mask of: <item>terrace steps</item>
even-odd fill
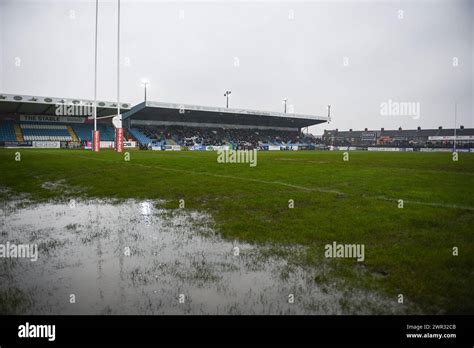
[[[14,124],[14,129],[16,137],[17,142],[18,141],[22,141],[20,142],[24,141],[24,138],[20,127],[19,124],[14,123],[16,124]]]
[[[79,140],[77,136],[74,131],[70,125],[68,125],[67,128],[68,131],[71,136],[71,137],[74,142],[78,142]]]

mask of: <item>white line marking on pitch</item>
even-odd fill
[[[435,207],[449,208],[456,209],[461,209],[474,211],[474,207],[455,205],[457,204],[450,204],[431,202],[414,201],[408,200],[403,199],[403,202],[406,203],[418,205],[423,205]],[[373,197],[371,196],[365,196],[363,197],[373,198],[379,200],[389,201],[394,202],[398,202],[398,199],[388,198],[390,197],[378,196]]]

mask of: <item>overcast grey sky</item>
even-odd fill
[[[224,90],[232,90],[230,105],[236,107],[278,111],[283,111],[282,99],[286,97],[296,113],[326,115],[326,104],[332,104],[332,124],[313,127],[309,131],[319,134],[326,128],[350,129],[377,128],[453,127],[454,121],[454,101],[458,100],[458,124],[474,128],[474,48],[474,0],[402,1],[290,1],[122,1],[121,80],[122,100],[134,103],[143,101],[142,77],[150,80],[148,100],[219,106],[225,106]],[[93,98],[95,1],[0,0],[0,92],[74,98]],[[117,2],[100,0],[99,13],[98,99],[116,101],[116,58]],[[420,117],[381,115],[381,103],[389,101],[420,103]]]

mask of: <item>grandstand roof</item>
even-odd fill
[[[422,130],[417,130],[417,136],[419,137],[423,137],[434,136],[438,133],[438,129],[420,129]]]
[[[135,106],[123,115],[123,119],[152,121],[160,121],[174,123],[194,123],[242,125],[301,128],[329,121],[327,117],[264,111],[230,108],[225,108],[184,104],[170,103],[147,101]]]
[[[405,130],[399,131],[401,130],[385,130],[381,132],[381,136],[396,137],[407,136],[408,134],[409,133]]]
[[[326,132],[329,137],[329,135],[343,138],[360,138],[369,135],[373,136],[377,136],[379,132],[377,131],[355,131],[349,130],[351,131],[333,131],[333,133],[332,134],[330,130]]]
[[[57,104],[75,105],[83,105],[85,106],[94,104],[92,100],[79,99],[36,96],[11,94],[4,94],[0,93],[0,114],[17,114],[40,115],[55,115],[56,107]],[[117,109],[117,104],[113,102],[98,101],[97,116],[106,116],[115,114]],[[131,106],[127,103],[122,103],[120,108],[128,110]]]

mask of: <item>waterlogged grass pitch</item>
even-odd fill
[[[451,153],[384,153],[350,152],[348,161],[343,161],[343,152],[259,152],[256,167],[246,164],[218,163],[216,152],[168,152],[130,151],[130,161],[124,161],[124,155],[105,150],[97,154],[82,150],[1,150],[0,200],[5,203],[23,196],[35,201],[108,198],[165,201],[163,208],[198,210],[211,215],[218,234],[229,241],[265,245],[268,253],[284,258],[290,264],[325,270],[314,277],[314,283],[337,285],[379,293],[397,304],[402,294],[405,307],[410,305],[414,312],[431,313],[474,313],[474,154],[459,153],[459,161],[453,161]],[[325,258],[325,245],[335,243],[364,245],[365,254],[362,262],[354,258]],[[297,247],[304,251],[296,254],[286,251]]]

